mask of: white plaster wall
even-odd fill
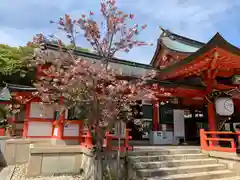
[[[176,141],[176,138],[181,137],[185,139],[185,127],[184,114],[184,110],[174,110],[174,137]]]
[[[74,137],[78,137],[79,135],[79,124],[68,124],[64,126],[64,129],[63,136]]]
[[[43,105],[38,102],[32,102],[30,108],[30,118],[43,118],[54,119],[54,114],[55,110],[53,105]]]
[[[28,132],[28,136],[52,136],[52,123],[50,122],[31,122],[30,120],[29,125]]]

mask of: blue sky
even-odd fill
[[[148,23],[148,28],[138,36],[139,39],[154,43],[155,46],[136,48],[127,54],[123,53],[117,54],[118,57],[133,61],[148,64],[151,60],[156,47],[157,40],[160,34],[159,26],[166,28],[175,33],[201,41],[206,42],[217,32],[219,32],[223,35],[225,39],[237,46],[240,46],[240,27],[239,20],[240,0],[117,0],[120,9],[128,13],[135,13],[135,22],[141,24]],[[77,17],[83,13],[88,13],[90,9],[95,12],[99,12],[99,0],[23,0],[19,1],[9,0],[1,0],[0,7],[0,43],[3,43],[15,46],[23,45],[30,40],[36,33],[43,32],[46,34],[50,34],[54,33],[60,36],[63,36],[57,31],[55,26],[49,24],[49,20],[55,20],[66,13],[73,15],[73,17]],[[88,48],[91,47],[81,37],[78,45]]]

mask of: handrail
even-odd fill
[[[237,141],[232,137],[228,138],[230,137],[222,138],[218,136],[220,135],[229,135],[238,136],[238,142],[240,139],[240,132],[228,132],[210,131],[206,131],[203,129],[201,129],[200,132],[200,138],[201,148],[202,150],[213,151],[231,152],[236,152],[236,145],[235,141]],[[230,146],[231,147],[221,147],[221,142],[229,142]],[[210,135],[213,137],[208,137],[208,135]]]
[[[110,143],[111,140],[118,140],[119,137],[113,134],[111,134],[108,130],[106,133],[106,137],[105,144],[106,148],[112,150],[118,150],[118,146],[111,146]],[[131,131],[130,129],[126,129],[125,132],[125,137],[120,139],[124,139],[124,145],[120,147],[120,151],[125,151],[132,150],[132,146],[129,145],[128,141],[132,139],[131,135],[130,137],[129,134],[130,130]]]
[[[109,150],[118,150],[118,146],[112,146],[110,142],[113,140],[119,139],[117,138],[119,137],[115,135],[110,133],[108,130],[105,135],[104,143],[103,147]],[[92,138],[90,130],[88,130],[86,135],[81,135],[81,138],[84,140],[80,144],[87,148],[91,148],[93,147]],[[129,145],[128,141],[133,138],[129,135],[129,133],[130,129],[126,129],[124,140],[124,145],[122,146],[120,146],[120,151],[126,152],[124,151],[126,151],[134,149]]]

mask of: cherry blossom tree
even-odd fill
[[[97,152],[100,152],[103,146],[103,140],[106,130],[114,126],[117,122],[130,120],[132,115],[130,105],[137,100],[148,99],[155,99],[155,86],[148,84],[147,80],[151,79],[155,76],[155,72],[151,71],[138,77],[127,78],[122,74],[110,67],[108,61],[114,56],[116,52],[123,51],[128,52],[134,47],[151,45],[146,42],[135,40],[135,36],[145,29],[146,25],[139,26],[137,24],[132,27],[127,27],[127,21],[134,18],[134,14],[126,14],[118,9],[114,0],[103,0],[101,3],[101,14],[104,20],[99,24],[93,20],[94,13],[90,11],[89,15],[83,15],[78,19],[74,20],[68,15],[56,22],[51,21],[51,23],[57,23],[59,29],[65,32],[74,48],[76,46],[76,39],[78,38],[80,31],[84,31],[84,36],[101,59],[92,61],[75,56],[75,49],[70,50],[65,49],[61,40],[58,39],[59,50],[58,53],[52,53],[43,47],[47,39],[41,33],[34,38],[33,44],[37,44],[40,48],[36,49],[34,58],[29,65],[45,67],[42,71],[44,75],[35,82],[35,87],[38,89],[36,95],[41,98],[44,103],[51,103],[61,108],[61,113],[72,107],[80,106],[88,109],[87,124],[90,129],[94,129],[95,142]],[[102,178],[102,171],[100,168],[97,173],[101,173],[96,178]]]
[[[138,46],[153,45],[142,41],[136,40],[135,37],[143,30],[148,26],[146,24],[139,26],[141,25],[136,24],[132,27],[127,27],[128,21],[134,19],[134,14],[127,14],[117,8],[115,0],[101,0],[101,6],[100,11],[103,18],[102,22],[98,24],[97,21],[93,20],[94,14],[91,10],[89,15],[84,14],[78,19],[74,20],[67,14],[64,18],[60,18],[58,22],[50,21],[51,23],[55,23],[59,26],[58,28],[66,32],[70,42],[76,46],[76,40],[82,30],[86,39],[92,46],[94,50],[102,59],[106,61],[110,59],[114,56],[116,52],[121,51],[129,52],[134,47]]]

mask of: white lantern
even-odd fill
[[[232,99],[228,97],[221,97],[217,99],[215,103],[216,109],[217,114],[221,116],[231,116],[234,112],[234,104]]]

